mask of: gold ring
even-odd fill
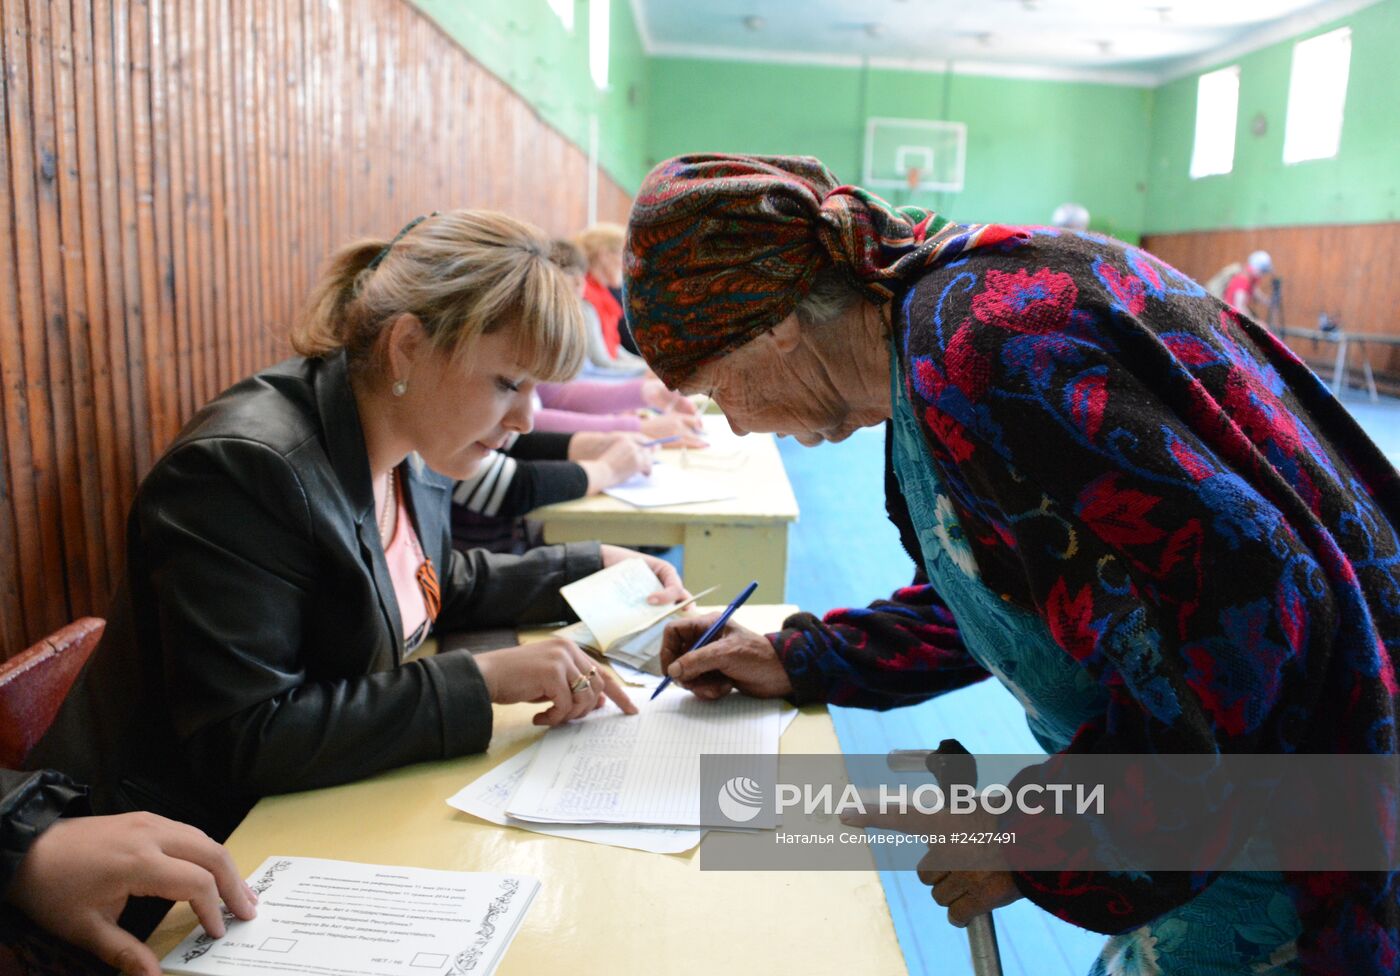
[[[598,675],[598,670],[596,666],[590,668],[586,675],[587,678],[591,679]]]
[[[572,693],[576,694],[585,689],[591,687],[591,683],[588,676],[580,673],[577,678],[570,684],[570,689]]]

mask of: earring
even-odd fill
[[[394,382],[391,388],[393,395],[397,397],[401,397],[404,396],[407,390],[407,384],[406,380],[400,379]]]

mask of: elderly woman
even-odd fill
[[[625,265],[629,324],[650,367],[673,388],[713,395],[735,429],[787,433],[808,446],[887,422],[887,508],[919,570],[914,584],[867,608],[793,617],[766,638],[730,624],[719,641],[682,657],[708,618],[672,625],[662,656],[670,674],[703,698],[731,691],[880,709],[917,702],[994,675],[1025,704],[1029,725],[1049,752],[1078,753],[1395,752],[1395,653],[1400,644],[1400,486],[1396,472],[1299,360],[1266,332],[1148,253],[1091,233],[955,223],[913,207],[894,208],[807,158],[696,155],[669,160],[652,171],[634,203]],[[1394,972],[1400,930],[1394,878],[1375,874],[1006,872],[924,874],[955,924],[1024,896],[1065,920],[1111,935],[1095,971],[1166,973]]]

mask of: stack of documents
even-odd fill
[[[644,686],[632,695],[641,714],[628,717],[612,706],[549,731],[543,738],[462,789],[447,801],[452,807],[494,823],[575,839],[660,853],[680,853],[696,847],[706,831],[701,816],[700,756],[706,754],[777,755],[780,734],[796,715],[796,710],[777,700],[757,700],[734,693],[719,702],[703,701],[674,685],[653,702],[646,699],[660,679],[635,671],[631,676]]]
[[[777,755],[780,733],[797,713],[781,701],[753,699],[736,693],[716,702],[701,700],[674,684],[653,701],[648,698],[661,681],[657,662],[662,630],[669,617],[692,602],[657,606],[646,602],[660,584],[643,560],[628,559],[560,589],[563,596],[580,615],[581,622],[556,632],[604,655],[630,690],[641,713],[629,717],[612,705],[549,731],[536,743],[502,763],[447,800],[452,807],[494,823],[577,839],[662,853],[679,853],[693,848],[703,837],[700,761],[701,755]]]

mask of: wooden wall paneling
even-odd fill
[[[127,0],[131,119],[132,170],[127,177],[135,191],[136,270],[139,276],[139,301],[134,324],[142,334],[140,354],[146,363],[147,396],[150,407],[150,426],[148,432],[151,455],[156,457],[178,426],[178,383],[166,381],[167,372],[176,367],[171,331],[165,327],[160,286],[162,267],[156,239],[156,166],[154,158],[153,119],[157,97],[151,80],[150,29],[150,9],[144,0]],[[117,5],[117,16],[122,16],[121,5]]]
[[[1268,250],[1284,282],[1283,299],[1287,326],[1316,329],[1319,313],[1326,312],[1351,331],[1400,335],[1400,279],[1391,271],[1400,259],[1400,222],[1357,225],[1332,225],[1198,232],[1147,236],[1142,245],[1192,277],[1204,281],[1228,263],[1244,260],[1254,249]],[[1400,382],[1400,348],[1377,346],[1369,350],[1374,369],[1384,372],[1392,383]],[[1314,364],[1330,363],[1335,346],[1292,337],[1289,345]],[[1353,358],[1354,369],[1359,369],[1360,358]]]
[[[95,431],[96,466],[85,475],[95,483],[99,498],[96,508],[99,525],[92,547],[102,563],[105,578],[100,593],[107,593],[121,573],[125,510],[123,488],[132,476],[129,466],[129,425],[122,430],[119,419],[127,409],[125,386],[117,383],[125,373],[121,359],[112,357],[111,318],[107,285],[108,262],[103,234],[103,164],[99,150],[99,98],[95,75],[97,65],[94,48],[96,20],[92,0],[75,0],[71,55],[73,68],[73,117],[76,130],[80,205],[80,227],[86,314],[86,336],[74,333],[72,341],[83,343],[92,377],[92,409]]]
[[[0,455],[0,598],[5,612],[0,612],[0,637],[6,649],[24,646],[26,599],[20,583],[25,570],[20,559],[21,548],[17,528],[33,508],[32,485],[28,485],[29,455],[26,436],[27,411],[24,399],[23,349],[20,339],[20,315],[15,287],[0,288],[0,434],[7,449]],[[9,79],[12,63],[6,52],[13,43],[6,21],[0,15],[0,172],[10,179],[9,120]],[[0,272],[6,282],[16,282],[17,272],[11,215],[11,193],[0,194]],[[31,613],[44,597],[42,587],[29,585]]]
[[[7,282],[0,307],[0,657],[12,654],[81,613],[100,613],[123,568],[126,518],[139,479],[195,409],[230,383],[288,354],[287,332],[328,253],[353,236],[386,238],[417,213],[478,206],[514,213],[556,236],[575,233],[586,220],[587,159],[502,81],[485,70],[405,0],[0,0],[0,50],[5,57],[0,102],[0,272]],[[614,220],[625,215],[627,194],[600,173],[599,215]]]
[[[172,175],[177,165],[184,177],[172,180],[170,199],[172,232],[175,249],[176,300],[185,318],[181,330],[188,345],[190,402],[182,410],[182,424],[211,394],[206,378],[206,359],[210,344],[204,299],[209,279],[200,264],[201,239],[205,222],[201,214],[205,182],[200,172],[197,144],[207,140],[206,121],[195,113],[191,93],[195,80],[194,21],[203,4],[166,4],[165,42],[168,101],[172,117],[178,120],[178,131],[171,135]]]
[[[154,3],[150,5],[154,151],[157,175],[157,231],[163,328],[169,326],[175,351],[178,380],[178,408],[174,423],[179,426],[193,413],[195,401],[193,374],[196,368],[193,334],[195,326],[185,237],[188,224],[183,190],[190,185],[183,150],[183,134],[187,122],[180,110],[180,55],[179,4]]]
[[[13,283],[16,299],[19,348],[11,362],[19,364],[18,389],[23,392],[22,409],[16,413],[15,438],[7,445],[13,458],[11,484],[16,506],[16,534],[22,555],[26,629],[42,634],[58,628],[68,613],[68,599],[60,534],[60,496],[53,439],[54,422],[49,399],[40,262],[41,249],[35,167],[34,122],[30,79],[36,46],[30,34],[27,10],[18,2],[0,4],[6,38],[6,84],[10,177],[13,193],[11,215],[14,237],[15,273]]]
[[[84,606],[94,598],[85,565],[86,519],[80,466],[83,459],[75,397],[82,380],[73,376],[68,337],[70,324],[71,294],[67,283],[72,271],[66,265],[59,196],[66,166],[74,162],[60,157],[58,110],[54,104],[58,89],[54,77],[54,45],[49,5],[39,0],[30,0],[28,15],[31,44],[32,121],[41,298],[43,351],[47,366],[47,391],[52,422],[53,471],[58,493],[63,565],[69,600]],[[72,246],[80,251],[79,241]]]
[[[120,101],[126,75],[124,56],[124,33],[115,22],[111,0],[92,0],[94,63],[94,104],[98,130],[98,158],[101,207],[104,282],[107,298],[105,306],[109,318],[107,351],[112,363],[114,432],[119,442],[118,466],[123,477],[117,491],[121,512],[128,510],[140,472],[145,471],[149,452],[145,390],[144,362],[133,353],[130,305],[135,296],[127,290],[137,272],[128,259],[128,199],[129,186],[121,179],[123,146],[118,134],[126,129],[126,105]],[[124,551],[124,529],[115,559]]]
[[[51,322],[50,358],[56,358],[68,379],[66,411],[71,429],[67,448],[60,447],[60,473],[65,487],[65,549],[68,575],[81,581],[81,589],[70,586],[70,595],[82,606],[104,598],[110,586],[104,552],[102,472],[99,460],[94,375],[89,345],[93,335],[87,296],[87,254],[83,229],[82,161],[78,149],[78,120],[73,49],[74,27],[70,3],[48,3],[39,8],[47,20],[52,121],[52,183],[57,250],[52,261],[62,288],[53,295],[60,305]],[[91,257],[95,264],[100,258],[100,251]]]

